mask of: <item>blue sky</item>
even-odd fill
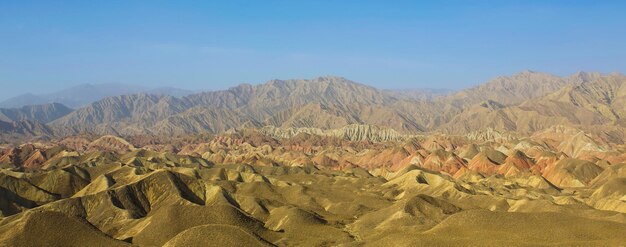
[[[464,88],[481,83],[495,76],[511,74],[527,69],[565,75],[578,71],[625,72],[626,62],[626,1],[330,1],[7,1],[0,0],[0,99],[27,92],[42,93],[83,83],[126,83],[157,87],[171,86],[189,89],[222,89],[245,82],[260,83],[270,79],[307,78],[323,75],[337,75],[381,88]]]

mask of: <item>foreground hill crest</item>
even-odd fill
[[[186,246],[199,243],[217,246],[333,246],[337,245],[406,246],[500,246],[557,245],[618,246],[625,241],[626,221],[626,147],[594,140],[594,136],[566,126],[559,126],[530,137],[522,137],[490,129],[465,136],[433,135],[402,135],[392,130],[374,126],[350,125],[338,130],[266,127],[261,129],[234,129],[220,135],[158,136],[74,136],[48,142],[25,143],[0,150],[0,245],[17,246],[36,246],[58,243],[65,245],[93,244],[111,246]]]

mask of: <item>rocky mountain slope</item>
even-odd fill
[[[56,135],[55,131],[46,124],[72,112],[73,110],[61,104],[54,103],[52,104],[25,106],[20,108],[0,108],[0,140],[4,143],[10,142],[13,143],[18,142],[25,139],[32,140],[42,139],[47,140]]]
[[[0,121],[0,139],[4,142],[12,142],[26,138],[31,139],[50,139],[50,137],[54,135],[53,131],[46,125],[41,123],[37,121],[22,120],[20,121],[14,121],[8,122]]]
[[[596,74],[579,73],[568,78],[571,83],[553,92],[540,97],[533,98],[516,105],[504,106],[493,101],[488,101],[467,108],[442,127],[443,132],[458,134],[487,127],[500,130],[513,131],[526,134],[531,134],[556,125],[570,125],[603,136],[608,140],[619,142],[623,142],[624,138],[623,120],[625,105],[626,76],[619,74],[600,75]]]
[[[26,106],[19,108],[0,108],[0,121],[10,122],[11,121],[21,121],[25,120],[36,121],[43,123],[47,123],[57,119],[66,115],[72,112],[72,110],[64,105],[57,103],[51,103],[53,104],[36,105],[32,105]]]
[[[164,95],[136,94],[108,97],[73,111],[62,110],[57,114],[36,114],[25,108],[2,110],[0,121],[9,122],[19,120],[38,121],[50,129],[51,137],[60,137],[82,133],[123,135],[128,136],[145,134],[160,135],[181,135],[197,133],[221,133],[234,128],[262,128],[270,125],[279,128],[318,128],[326,130],[340,129],[350,124],[373,125],[394,130],[400,134],[439,133],[459,135],[490,129],[513,132],[528,135],[559,125],[565,125],[586,131],[612,142],[623,143],[626,125],[624,118],[626,76],[619,74],[578,73],[568,77],[561,77],[530,71],[525,71],[509,77],[499,77],[485,84],[449,95],[425,100],[367,86],[338,77],[321,77],[309,80],[273,80],[263,84],[253,85],[244,84],[227,90],[201,93],[179,98]],[[53,108],[63,108],[56,103]]]
[[[235,127],[259,127],[270,125],[281,127],[317,127],[330,129],[342,127],[347,124],[372,124],[390,127],[405,132],[416,132],[423,131],[420,121],[403,109],[409,107],[426,107],[425,103],[401,100],[374,88],[336,77],[322,77],[311,80],[275,80],[259,85],[241,85],[228,90],[204,93],[178,98],[142,94],[138,95],[111,97],[94,103],[53,122],[52,126],[59,128],[71,126],[70,132],[89,131],[99,133],[109,131],[114,133],[129,134],[145,133],[174,134],[206,132],[219,133]]]
[[[548,74],[526,70],[511,76],[501,76],[475,87],[461,91],[457,93],[444,97],[443,101],[457,106],[468,106],[478,104],[484,101],[491,100],[506,105],[513,105],[527,100],[546,95],[559,89],[566,85],[574,83],[574,81]]]

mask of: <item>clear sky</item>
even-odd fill
[[[478,84],[498,75],[505,75],[528,69],[564,75],[578,71],[623,72],[626,68],[626,1],[348,1],[321,0],[309,1],[225,1],[0,1],[0,99],[27,92],[40,93],[84,83],[124,83],[153,86],[171,86],[189,89],[223,89],[243,82],[260,83],[270,79],[309,78],[321,75],[337,75],[382,88],[463,88]]]

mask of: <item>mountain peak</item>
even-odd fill
[[[352,82],[344,77],[332,75],[327,75],[325,76],[319,76],[314,78],[313,81],[347,81]]]
[[[273,79],[266,82],[266,84],[270,84],[283,83],[292,81],[297,82],[303,82],[307,83],[314,82],[349,82],[356,83],[352,81],[340,76],[327,75],[325,76],[320,76],[314,77],[310,79]]]
[[[527,69],[526,69],[524,70],[523,70],[517,74],[538,74],[539,72]]]
[[[527,69],[508,77],[512,78],[525,77],[523,78],[536,77],[557,77],[557,76],[547,73],[536,71],[535,71]]]
[[[579,71],[574,74],[568,77],[570,78],[567,79],[573,80],[578,83],[587,82],[594,80],[600,77],[602,77],[602,74],[598,72],[591,72]]]

